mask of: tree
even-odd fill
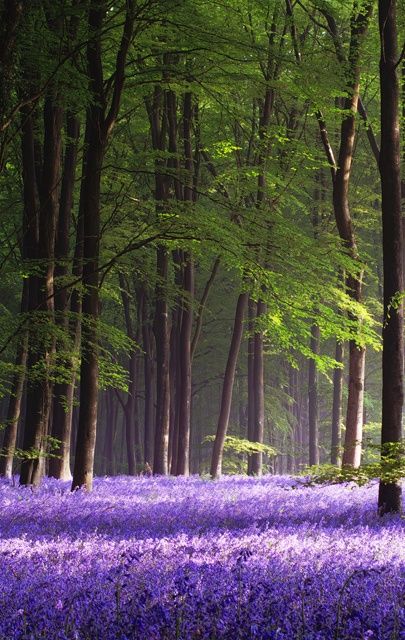
[[[397,44],[397,20],[395,0],[379,0],[379,27],[381,47],[380,62],[381,112],[381,147],[379,157],[379,163],[381,179],[383,247],[384,287],[383,360],[382,381],[382,456],[398,456],[398,452],[389,451],[389,447],[400,443],[402,434],[403,381],[403,362],[404,354],[403,331],[403,308],[401,296],[403,289],[403,247],[401,201],[401,185],[400,166],[401,160],[399,122],[399,84],[397,76],[398,59]],[[380,513],[397,512],[401,510],[401,484],[397,481],[380,481],[378,504]]]
[[[133,0],[126,0],[125,19],[120,44],[117,52],[114,73],[111,80],[113,86],[111,100],[108,108],[104,82],[101,49],[101,31],[108,5],[102,0],[96,0],[89,8],[88,17],[89,39],[87,49],[87,58],[89,82],[89,89],[92,101],[87,111],[85,140],[87,146],[83,162],[83,172],[80,196],[80,215],[83,220],[83,269],[82,282],[84,290],[82,308],[83,316],[82,339],[82,356],[80,372],[80,407],[75,460],[72,485],[72,489],[83,486],[88,490],[92,489],[94,457],[97,423],[97,403],[99,368],[98,359],[99,342],[98,329],[99,307],[99,251],[100,229],[100,185],[103,160],[107,144],[118,115],[125,76],[125,68],[128,51],[131,44],[135,17]]]

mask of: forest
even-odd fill
[[[402,425],[404,373],[403,302],[405,262],[405,4],[399,0],[0,0],[0,640],[364,640],[405,639],[405,523],[402,513],[405,448]]]

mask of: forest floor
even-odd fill
[[[351,485],[307,487],[291,477],[256,478],[228,477],[216,482],[199,478],[135,478],[123,477],[96,479],[93,493],[70,492],[68,484],[46,479],[39,491],[16,487],[0,481],[0,640],[74,639],[213,640],[275,639],[280,640],[405,639],[405,520],[398,516],[376,516],[377,484],[359,488]]]

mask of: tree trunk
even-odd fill
[[[170,420],[170,381],[169,377],[170,345],[169,307],[167,299],[167,292],[162,284],[167,283],[168,273],[168,253],[166,247],[160,246],[157,251],[157,275],[159,281],[157,285],[154,329],[156,348],[156,399],[156,417],[153,472],[159,475],[168,475],[168,444]]]
[[[89,130],[85,137],[89,141],[83,164],[83,174],[80,198],[80,215],[83,219],[84,238],[83,243],[83,267],[82,282],[84,290],[82,301],[82,312],[83,316],[81,342],[80,391],[80,399],[79,416],[72,489],[84,486],[89,492],[92,487],[97,421],[98,387],[98,366],[99,350],[98,343],[99,285],[99,276],[98,271],[99,255],[100,213],[99,205],[101,172],[105,145],[100,141],[101,111],[97,104],[93,104],[87,117],[86,126]]]
[[[192,378],[192,340],[194,285],[194,262],[190,251],[185,251],[183,269],[183,290],[184,294],[180,338],[180,369],[181,381],[179,401],[179,431],[177,461],[176,475],[189,475],[190,442],[191,422]],[[192,215],[193,195],[193,157],[191,135],[193,108],[193,95],[188,91],[184,96],[183,109],[183,129],[185,182],[183,192],[183,200],[190,216]]]
[[[171,343],[170,366],[170,422],[169,445],[169,466],[171,474],[176,475],[179,444],[179,398],[181,391],[180,349],[180,332],[182,311],[176,307],[172,312]]]
[[[107,390],[104,395],[105,399],[105,417],[106,415],[104,451],[106,475],[113,476],[117,473],[116,465],[115,444],[117,428],[117,418],[118,406],[113,400],[111,390]]]
[[[187,297],[182,314],[182,319],[180,337],[180,362],[181,382],[179,402],[179,434],[178,443],[177,466],[176,471],[177,475],[189,475],[190,438],[192,378],[191,345],[193,320],[192,299],[194,292],[194,266],[192,256],[188,252],[185,254],[184,277],[183,288]]]
[[[365,348],[359,348],[352,339],[349,343],[349,382],[345,437],[342,461],[343,466],[352,466],[356,468],[360,465],[361,460],[362,442],[363,408],[364,390]]]
[[[73,341],[74,351],[78,346],[76,338],[77,331],[71,332],[68,312],[70,299],[68,290],[62,280],[62,290],[57,289],[58,278],[64,278],[68,275],[69,242],[77,153],[80,126],[77,118],[71,114],[68,114],[66,131],[68,138],[68,143],[66,148],[60,200],[58,225],[55,248],[55,309],[56,323],[68,333]],[[50,476],[63,480],[71,480],[70,461],[70,446],[74,384],[61,381],[54,384],[53,412],[51,433],[60,443],[54,452],[56,456],[50,459],[48,472]],[[75,368],[75,362],[70,357],[64,364],[67,369],[73,372]],[[68,376],[73,374],[69,372]]]
[[[254,442],[255,433],[255,386],[254,374],[255,336],[254,329],[255,319],[257,315],[257,303],[249,296],[248,307],[248,329],[249,333],[248,340],[248,351],[247,355],[248,361],[248,405],[247,409],[248,425],[248,430],[247,437],[249,441]],[[253,475],[252,462],[253,455],[248,455],[248,475]]]
[[[254,336],[254,362],[253,366],[254,382],[253,386],[254,398],[254,434],[253,432],[254,441],[263,445],[264,435],[264,360],[263,337],[262,331],[256,329]],[[262,452],[257,452],[252,455],[251,468],[252,475],[262,475],[262,460],[263,456]],[[265,313],[266,309],[265,305],[260,299],[257,305],[257,318],[259,319],[261,315]]]
[[[309,433],[309,465],[319,465],[319,433],[318,382],[318,377],[317,366],[315,360],[311,358],[308,365],[308,411]],[[320,345],[320,333],[319,328],[316,324],[312,324],[311,330],[310,349],[314,355],[319,355]]]
[[[45,449],[45,440],[47,433],[51,402],[51,386],[49,375],[51,355],[54,348],[54,342],[50,334],[54,317],[53,285],[54,279],[54,248],[58,208],[58,187],[60,170],[62,109],[58,104],[58,98],[50,92],[45,99],[44,108],[44,134],[42,171],[39,182],[39,196],[38,239],[35,258],[41,266],[42,274],[29,276],[29,311],[35,313],[42,326],[41,344],[36,350],[33,343],[39,337],[33,335],[34,328],[31,323],[29,342],[28,365],[28,373],[41,366],[42,370],[41,380],[29,380],[27,387],[27,407],[25,419],[23,447],[25,451],[35,452],[35,457],[24,459],[21,465],[20,484],[39,484],[43,468],[42,461]],[[35,164],[30,169],[31,173],[29,191],[33,192],[32,182],[36,173],[35,158],[35,145],[28,141],[34,155],[27,161]],[[33,133],[23,132],[23,146],[25,136]]]
[[[128,365],[129,381],[127,399],[122,405],[124,413],[125,429],[128,469],[128,474],[132,476],[136,474],[136,459],[135,444],[136,418],[136,400],[137,356],[136,347],[130,352]],[[119,282],[124,311],[126,331],[129,338],[137,342],[134,329],[131,311],[129,286],[124,275],[120,271],[119,276]]]
[[[125,70],[127,55],[133,32],[134,17],[132,0],[128,0],[120,45],[117,51],[110,106],[107,113],[107,100],[103,75],[101,33],[107,8],[104,3],[89,4],[88,27],[93,36],[88,42],[87,55],[89,90],[92,96],[92,101],[87,111],[85,139],[87,143],[83,164],[83,172],[80,199],[80,210],[83,221],[83,260],[82,283],[84,291],[82,305],[83,319],[81,348],[82,354],[80,372],[80,407],[72,490],[83,486],[88,491],[92,489],[97,420],[99,360],[99,337],[98,333],[99,311],[99,271],[100,215],[100,187],[103,159],[107,143],[118,116],[125,77]]]
[[[341,431],[342,409],[343,373],[344,374],[343,366],[344,358],[344,343],[337,341],[335,351],[335,360],[342,365],[340,368],[335,368],[333,374],[333,396],[332,419],[331,444],[331,464],[335,465],[339,465],[341,461]]]
[[[381,180],[382,202],[384,288],[383,361],[382,416],[382,455],[389,453],[387,445],[399,445],[402,437],[402,429],[404,345],[403,340],[403,308],[402,299],[395,303],[395,297],[403,292],[401,193],[400,162],[399,107],[399,86],[396,69],[398,60],[397,45],[397,33],[396,0],[379,0],[379,23],[381,43],[380,74],[381,102],[381,145],[379,161]],[[388,482],[380,481],[378,505],[381,514],[401,511],[401,481]],[[390,452],[398,459],[400,454]]]
[[[351,22],[351,34],[346,75],[349,94],[344,103],[345,116],[341,123],[340,141],[337,167],[334,163],[334,158],[322,118],[318,115],[321,136],[333,177],[333,204],[336,223],[339,235],[352,259],[359,260],[349,203],[349,187],[354,151],[356,124],[356,115],[359,101],[360,59],[362,41],[367,31],[373,8],[373,2],[369,1],[359,10],[356,2],[353,3]],[[343,460],[343,464],[356,467],[360,464],[362,433],[362,417],[364,388],[364,369],[365,351],[363,347],[358,348],[352,340],[349,347],[349,388]],[[362,294],[362,273],[358,275],[350,275],[346,281],[347,292],[355,302],[360,302]],[[335,38],[335,25],[333,17],[329,15],[325,8],[324,13],[331,31]],[[341,63],[345,62],[339,52],[338,56]]]
[[[145,298],[143,306],[142,324],[144,373],[144,389],[145,393],[144,408],[144,464],[151,466],[153,461],[154,425],[154,369],[153,346],[153,333],[149,324],[148,309],[148,302]]]
[[[18,427],[22,403],[28,347],[28,336],[26,330],[18,345],[15,361],[15,371],[12,382],[7,412],[6,425],[3,442],[3,447],[0,459],[0,475],[8,478],[12,477],[14,453],[16,447]],[[21,299],[21,313],[26,312],[28,300],[28,289],[26,278],[23,283],[23,289]]]
[[[240,348],[243,332],[243,320],[248,301],[248,293],[245,292],[240,294],[238,299],[231,342],[225,371],[222,391],[220,411],[212,455],[210,472],[212,477],[216,478],[220,476],[222,472],[222,462],[225,440],[228,428],[236,366]]]

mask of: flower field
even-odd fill
[[[349,486],[307,487],[288,477],[229,478],[214,482],[198,478],[97,478],[93,494],[71,493],[67,484],[47,479],[39,490],[22,489],[0,482],[0,640],[59,639],[226,640],[261,639],[288,640],[405,639],[405,520],[396,515],[379,519],[376,514],[376,484],[361,488]]]

